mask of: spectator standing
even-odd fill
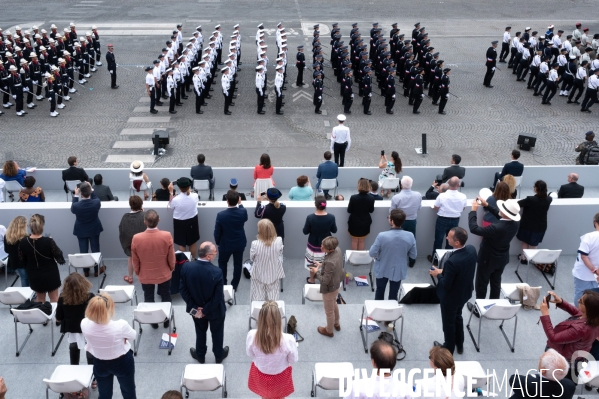
[[[35,187],[36,179],[32,176],[27,176],[24,180],[24,189],[20,190],[19,195],[21,202],[45,202],[45,195],[41,187]]]
[[[21,287],[29,287],[29,280],[26,268],[26,264],[19,258],[19,244],[27,235],[27,219],[23,216],[16,216],[10,223],[3,238],[4,246],[4,250],[8,256],[8,260],[6,266],[9,270],[16,270],[20,277],[21,281]]]
[[[205,355],[207,351],[206,340],[206,333],[209,326],[211,332],[214,356],[217,363],[221,363],[229,354],[229,346],[223,348],[224,326],[226,311],[223,289],[223,272],[212,263],[218,252],[215,246],[210,242],[205,242],[200,245],[198,260],[184,263],[181,271],[180,288],[181,296],[186,304],[186,313],[190,313],[192,309],[198,311],[192,316],[196,333],[196,343],[195,348],[190,348],[190,355],[201,364],[205,363]]]
[[[292,365],[298,361],[298,352],[295,338],[290,334],[282,333],[281,315],[276,302],[271,300],[264,302],[260,311],[256,329],[249,330],[246,339],[246,353],[252,360],[248,380],[248,387],[251,391],[264,398],[283,398],[291,395],[294,391],[292,375]]]
[[[161,182],[160,183],[161,187],[155,190],[153,196],[152,200],[155,201],[169,201],[170,199],[169,186],[171,182],[168,178],[164,178],[159,181]],[[175,196],[177,191],[173,189],[173,195]]]
[[[326,212],[326,200],[324,196],[316,196],[315,201],[316,212],[307,216],[303,230],[303,234],[308,236],[308,240],[305,257],[306,262],[305,267],[308,269],[317,262],[322,262],[325,255],[321,249],[323,239],[337,232],[335,216]],[[308,283],[314,283],[314,279],[309,279]]]
[[[320,184],[323,179],[337,179],[338,173],[338,166],[336,162],[331,161],[332,155],[331,151],[325,151],[324,156],[324,161],[320,163],[318,167],[316,177],[319,179],[316,185],[316,189],[320,191]],[[333,197],[328,194],[329,190],[322,190],[326,199],[329,200]]]
[[[161,298],[162,302],[171,302],[170,288],[172,273],[175,267],[175,252],[173,240],[171,234],[166,231],[158,230],[159,216],[155,210],[151,209],[144,213],[144,223],[147,228],[145,231],[134,235],[131,244],[131,257],[135,273],[138,277],[144,293],[144,302],[155,302],[154,297],[154,290],[156,289]],[[170,325],[168,320],[164,322],[165,329]],[[152,328],[158,328],[158,324],[153,324]]]
[[[581,153],[576,159],[576,164],[579,165],[583,164],[586,153],[588,150],[590,148],[598,145],[595,139],[595,135],[593,131],[589,131],[585,133],[585,141],[578,145],[575,149],[575,151]],[[0,177],[4,178],[1,175]]]
[[[330,337],[334,336],[333,328],[337,331],[341,330],[339,311],[337,304],[337,299],[342,282],[345,277],[345,272],[343,268],[343,255],[339,247],[337,238],[330,236],[322,240],[322,250],[325,256],[322,262],[315,263],[310,269],[310,276],[312,280],[317,279],[320,281],[320,292],[323,297],[323,302],[326,318],[326,327],[318,326],[317,331],[321,334]]]
[[[447,239],[455,250],[447,253],[441,260],[440,264],[443,268],[433,268],[428,272],[431,276],[439,278],[435,289],[441,305],[442,324],[444,335],[444,343],[433,342],[435,346],[442,346],[446,348],[453,354],[456,347],[459,355],[463,353],[464,334],[462,312],[464,305],[470,300],[474,287],[473,281],[475,273],[477,256],[475,247],[466,244],[468,237],[467,231],[460,227],[455,227],[450,230]]]
[[[265,196],[261,197],[257,197],[257,202],[254,214],[256,218],[267,219],[272,222],[276,230],[277,236],[281,237],[284,243],[284,226],[283,217],[286,211],[286,206],[278,201],[278,200],[282,195],[280,191],[274,187],[268,189]],[[261,204],[263,200],[269,200],[266,205]]]
[[[465,168],[460,166],[459,165],[461,161],[461,156],[457,154],[452,154],[450,163],[452,164],[449,167],[445,168],[441,178],[441,182],[444,183],[448,181],[452,177],[457,177],[461,180],[465,177]]]
[[[70,167],[62,171],[62,180],[65,181],[64,188],[65,192],[70,192],[66,184],[66,181],[78,181],[82,182],[86,181],[91,182],[87,174],[84,169],[79,167],[78,158],[74,156],[70,156],[67,161],[69,166]]]
[[[258,222],[258,232],[257,239],[252,242],[250,252],[250,259],[253,263],[252,272],[250,297],[252,301],[278,300],[280,288],[280,279],[285,277],[283,266],[283,242],[281,237],[278,237],[273,223],[267,219],[263,219]]]
[[[346,120],[346,116],[340,113],[337,117],[338,125],[332,129],[330,149],[334,154],[334,158],[335,162],[339,167],[344,167],[344,160],[346,152],[348,152],[351,146],[351,141],[350,130],[344,123]]]
[[[518,231],[520,218],[520,208],[517,201],[512,199],[505,201],[497,200],[497,208],[492,207],[483,199],[479,197],[472,202],[472,207],[469,216],[469,228],[471,233],[483,237],[479,248],[475,281],[476,299],[486,299],[487,287],[490,281],[490,292],[489,299],[499,299],[501,288],[501,279],[504,268],[509,262],[509,250],[511,241]],[[499,220],[498,222],[486,227],[480,227],[477,223],[477,212],[479,205],[477,200]],[[469,302],[467,306],[470,311],[473,305]],[[473,313],[478,316],[477,310]]]
[[[260,158],[260,163],[255,166],[253,175],[254,179],[254,192],[255,190],[256,179],[270,179],[272,186],[275,186],[274,180],[271,178],[274,172],[274,168],[271,163],[270,157],[267,153],[263,153]],[[261,193],[255,193],[255,195],[259,195]]]
[[[522,211],[522,215],[518,232],[517,237],[522,243],[522,250],[527,249],[536,249],[538,245],[542,240],[547,229],[547,214],[553,198],[548,196],[546,182],[539,180],[534,183],[534,191],[536,195],[517,201]],[[519,257],[521,264],[528,264],[527,259],[523,252]]]
[[[570,173],[568,176],[568,184],[561,185],[558,194],[558,198],[582,198],[584,194],[584,186],[578,184],[578,179],[579,177],[577,173]]]
[[[581,236],[581,241],[572,273],[574,278],[574,287],[575,291],[573,303],[577,303],[584,291],[589,289],[598,288],[597,278],[599,265],[599,212],[593,218],[594,231]]]
[[[5,181],[16,181],[22,186],[24,186],[24,180],[26,176],[26,170],[19,168],[18,163],[12,160],[7,160],[4,164],[2,168],[2,173],[0,174],[0,178]]]
[[[101,206],[101,202],[93,191],[89,183],[84,182],[75,191],[72,202],[71,211],[76,217],[73,233],[78,238],[80,253],[87,253],[91,245],[91,252],[96,253],[100,252],[100,242],[99,237],[103,229],[101,222],[98,216]],[[99,267],[95,265],[94,272],[95,277],[105,272],[105,266]],[[87,278],[89,275],[89,268],[84,268],[84,273]]]
[[[400,209],[394,209],[389,215],[388,220],[391,227],[389,231],[379,233],[376,238],[374,243],[369,250],[369,254],[374,260],[374,272],[376,279],[376,285],[375,300],[384,300],[384,294],[387,287],[387,283],[389,283],[389,300],[397,300],[401,283],[407,276],[408,258],[415,259],[417,255],[416,245],[416,241],[413,234],[401,229],[407,215]]]
[[[144,170],[144,163],[140,161],[135,161],[131,163],[130,168],[129,180],[130,180],[136,192],[140,192],[142,183],[146,183],[147,188],[144,192],[144,200],[146,200],[150,197],[147,191],[151,189],[151,182],[150,180],[143,170]]]
[[[505,181],[505,177],[503,182],[500,182],[496,185],[495,190],[492,195],[485,199],[488,204],[488,207],[489,208],[484,208],[484,213],[482,225],[484,227],[488,226],[499,221],[499,219],[491,212],[487,209],[490,208],[497,208],[497,200],[506,201],[511,198],[509,186]]]
[[[229,190],[231,190],[237,192],[238,186],[238,181],[236,178],[232,178],[231,180],[230,178]],[[244,193],[238,192],[239,195],[242,201],[244,201],[246,200],[246,196]],[[226,201],[226,193],[224,193],[222,199],[224,201]]]
[[[169,207],[173,212],[173,231],[174,243],[178,245],[179,251],[184,252],[188,247],[193,260],[197,257],[197,243],[200,238],[198,216],[197,205],[199,198],[197,194],[191,191],[192,181],[186,177],[182,177],[175,181],[181,192],[174,198],[174,193],[173,182],[168,187],[170,200]]]
[[[452,248],[445,239],[450,229],[458,226],[461,213],[467,205],[467,200],[466,195],[458,191],[460,185],[460,181],[457,177],[453,177],[448,180],[448,190],[437,197],[433,208],[438,211],[438,216],[436,221],[434,242],[432,254],[427,256],[428,261],[433,263],[433,258],[437,249],[442,249],[444,239],[446,242],[445,248],[450,249]]]
[[[146,230],[146,227],[144,221],[143,200],[139,197],[134,195],[129,198],[130,212],[124,214],[119,225],[119,240],[124,251],[128,259],[128,274],[123,279],[130,284],[133,284],[133,272],[134,274],[133,262],[131,256],[131,245],[133,238],[133,236]]]
[[[63,289],[58,300],[56,311],[56,320],[60,325],[60,332],[64,334],[68,332],[69,352],[71,365],[79,365],[80,361],[80,351],[85,348],[85,341],[82,334],[81,326],[81,322],[85,317],[85,311],[89,301],[95,296],[91,292],[92,284],[87,279],[75,271],[65,278],[63,285]],[[93,357],[86,351],[87,364],[93,364]],[[96,384],[94,380],[92,387],[95,389]]]
[[[412,190],[413,180],[410,176],[403,176],[401,182],[402,190],[397,194],[392,197],[389,213],[395,209],[400,209],[406,214],[406,219],[402,225],[402,229],[412,233],[416,237],[417,214],[421,207],[422,197],[420,193]],[[416,259],[409,258],[409,266],[414,267]]]
[[[369,181],[370,185],[370,190],[369,194],[376,200],[374,201],[383,200],[383,197],[380,195],[378,193],[379,186],[377,182],[373,181]]]
[[[209,200],[214,200],[214,191],[215,180],[213,172],[212,167],[208,165],[205,165],[205,154],[198,154],[197,159],[198,165],[192,166],[190,173],[191,177],[194,181],[197,180],[209,180]]]
[[[505,175],[511,175],[515,177],[519,177],[523,175],[524,165],[518,161],[521,154],[519,150],[513,150],[511,154],[511,161],[505,164],[500,172],[495,173],[493,185],[490,189],[494,191],[495,186],[498,181],[502,181]]]
[[[566,399],[572,399],[576,389],[576,385],[572,380],[567,378],[570,366],[567,360],[554,349],[549,349],[541,355],[537,368],[538,373],[522,375],[518,374],[512,375],[509,380],[509,385],[512,389],[513,394],[509,399],[524,399],[533,397],[529,393],[537,397],[535,392],[539,392],[539,397],[541,397],[540,387],[542,387],[543,396]]]
[[[289,192],[289,199],[293,201],[307,201],[311,200],[313,194],[313,190],[310,182],[308,177],[304,175],[297,177],[297,186],[291,188]]]
[[[109,186],[103,184],[103,178],[101,174],[96,174],[93,179],[94,181],[94,191],[100,200],[101,201],[118,201],[118,197],[114,197]]]
[[[57,302],[58,298],[58,289],[61,285],[60,274],[57,263],[62,265],[66,264],[62,252],[51,237],[43,237],[45,219],[43,215],[35,214],[31,216],[29,223],[31,234],[22,238],[19,244],[19,258],[21,262],[25,266],[31,289],[36,293],[36,301],[44,303],[48,292],[49,302]]]
[[[224,284],[227,285],[227,266],[230,258],[233,256],[233,266],[234,264],[233,278],[231,284],[236,291],[240,280],[243,259],[243,255],[247,242],[244,225],[248,218],[247,210],[241,204],[241,199],[238,193],[230,190],[227,194],[228,208],[218,213],[216,217],[214,235],[215,241],[220,253],[218,263],[223,275]]]
[[[391,160],[390,162],[384,154],[385,153],[381,154],[378,167],[383,170],[379,176],[379,186],[382,187],[385,179],[390,178],[396,178],[401,173],[402,169],[402,162],[397,151],[392,151],[391,156]],[[380,194],[384,197],[391,197],[391,190],[387,190],[381,189]]]
[[[106,398],[110,399],[113,395],[114,376],[118,381],[123,399],[136,399],[135,376],[135,365],[131,343],[137,336],[136,332],[124,319],[113,320],[115,309],[114,300],[107,294],[100,294],[89,300],[85,313],[85,317],[81,322],[81,330],[86,341],[85,350],[93,356],[94,372],[98,385],[99,395],[102,399]]]
[[[348,206],[347,211],[350,214],[348,220],[348,231],[351,237],[351,250],[363,250],[365,238],[370,232],[370,227],[372,223],[371,213],[374,212],[374,198],[369,194],[370,188],[370,184],[367,179],[362,178],[358,182],[358,194],[351,195]]]

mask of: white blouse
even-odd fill
[[[130,341],[136,338],[137,333],[125,320],[121,319],[116,321],[112,320],[107,324],[98,324],[85,317],[81,322],[81,327],[83,335],[87,342],[85,350],[89,352],[95,357],[102,360],[113,360],[127,353],[131,348]]]
[[[197,204],[199,200],[198,194],[190,191],[188,196],[186,193],[180,193],[172,199],[169,206],[173,211],[173,219],[186,220],[195,217],[198,213],[197,208]]]
[[[246,352],[260,372],[270,375],[276,375],[281,373],[287,368],[298,361],[298,356],[297,345],[294,337],[289,334],[283,333],[280,347],[273,354],[264,354],[254,342],[257,330],[253,329],[248,332],[246,340]]]

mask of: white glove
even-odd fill
[[[262,91],[259,92],[261,97],[262,96],[264,95]]]
[[[18,97],[16,95],[12,95],[13,99],[16,99]]]
[[[24,87],[23,90],[23,92],[27,92],[30,90],[26,87]]]
[[[108,71],[111,73],[109,74],[113,74],[113,71],[112,70]]]
[[[372,93],[369,93],[368,97],[372,97]]]
[[[353,99],[354,98],[354,94],[351,94],[351,98]]]
[[[119,65],[120,64],[116,64],[117,68]]]
[[[38,83],[37,79],[36,81],[32,81],[34,85],[35,84],[39,84]]]
[[[322,100],[322,96],[319,96],[318,99],[321,100]]]
[[[447,93],[445,97],[447,100],[449,97],[449,96]]]
[[[421,98],[424,98],[425,95],[423,94],[422,93]]]
[[[395,99],[396,97],[395,93],[393,96],[392,94],[392,98]]]
[[[48,101],[51,102],[53,100],[50,98],[48,98]]]
[[[88,63],[84,60],[82,61],[84,65],[85,64]]]
[[[495,71],[495,67],[493,67],[492,69],[493,73]]]

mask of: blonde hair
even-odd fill
[[[509,188],[510,194],[515,192],[516,188],[516,180],[514,176],[509,174],[508,174],[504,176],[502,181],[506,183],[507,184]]]
[[[338,246],[338,240],[336,237],[332,236],[328,236],[322,240],[321,246],[330,251],[334,251]]]
[[[29,223],[29,227],[32,234],[39,235],[43,233],[45,223],[45,219],[43,215],[37,214],[33,214],[30,219]]]
[[[282,338],[282,330],[281,315],[277,303],[274,301],[265,301],[260,311],[257,326],[257,330],[254,341],[257,347],[265,354],[273,354],[280,346]]]
[[[431,361],[436,368],[440,369],[443,375],[446,377],[447,369],[451,369],[451,375],[455,375],[455,363],[452,355],[450,351],[444,347],[434,346],[429,352],[429,356]]]
[[[114,301],[109,294],[103,293],[91,298],[85,312],[85,317],[97,324],[108,324],[111,320],[114,315],[115,309]]]
[[[23,237],[27,236],[27,219],[23,216],[16,216],[10,223],[7,229],[5,236],[7,243],[13,245],[18,243]]]
[[[276,240],[277,236],[276,230],[273,223],[268,219],[261,219],[258,223],[258,232],[257,239],[265,243],[265,245],[269,246]]]

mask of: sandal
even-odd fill
[[[310,277],[306,277],[306,282],[309,284],[317,284],[315,282],[311,282],[309,281]]]
[[[92,382],[91,386],[92,390],[98,389],[97,388],[97,381],[94,379]]]
[[[133,278],[129,276],[125,276],[123,277],[124,281],[128,282],[129,284],[133,284]]]

